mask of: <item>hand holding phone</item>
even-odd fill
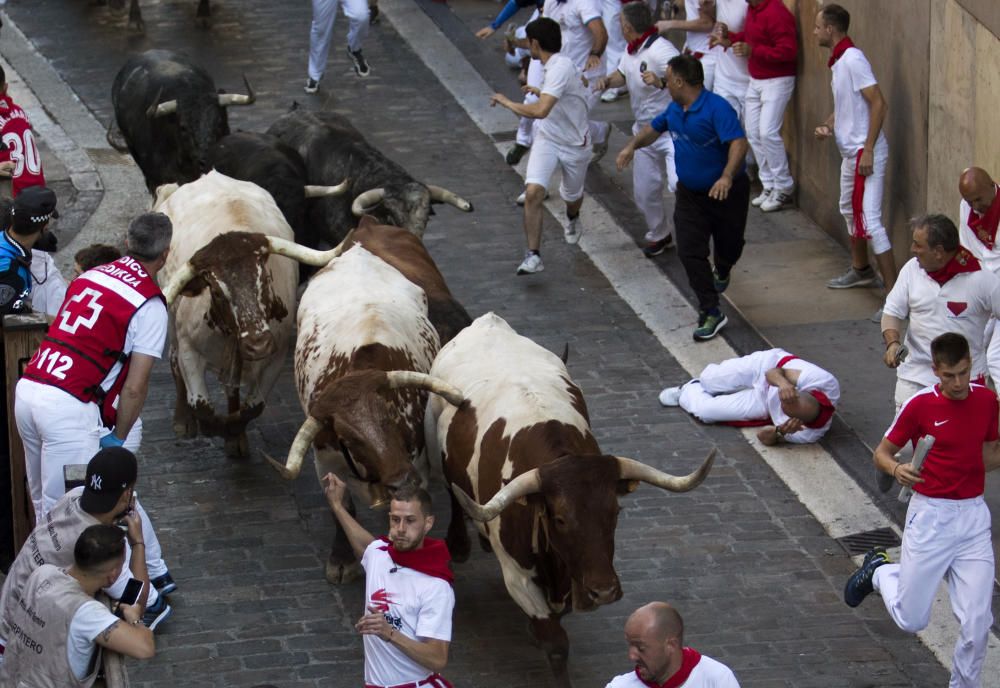
[[[135,606],[143,589],[144,585],[143,581],[134,578],[130,578],[122,594],[114,611],[116,616],[132,623],[141,618],[142,611],[140,607]]]

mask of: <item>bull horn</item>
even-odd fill
[[[177,109],[177,99],[160,102],[160,98],[162,94],[162,87],[157,93],[152,105],[147,109],[146,114],[147,118],[155,118],[175,113]]]
[[[713,448],[700,467],[686,476],[679,477],[668,474],[633,459],[622,457],[616,457],[619,464],[619,470],[620,478],[624,480],[642,481],[671,492],[685,492],[693,489],[703,482],[712,467],[717,451]]]
[[[238,94],[219,94],[218,101],[219,106],[223,107],[245,105],[252,105],[256,100],[256,96],[245,74],[244,73],[243,78],[248,95]]]
[[[521,474],[500,489],[486,505],[479,504],[452,482],[451,486],[453,494],[464,510],[473,520],[480,522],[487,522],[498,516],[506,507],[516,500],[539,492],[541,488],[539,472],[537,468]]]
[[[344,194],[347,190],[349,185],[349,179],[346,179],[339,184],[334,186],[314,185],[304,185],[304,192],[305,198],[315,198],[337,196]]]
[[[164,298],[168,305],[172,304],[181,292],[196,275],[198,273],[190,262],[186,262],[177,272],[172,275],[169,281],[161,290]]]
[[[354,199],[351,210],[354,215],[360,217],[364,215],[366,210],[376,205],[381,202],[385,195],[385,190],[382,188],[375,188],[363,192]]]
[[[404,387],[417,387],[437,394],[456,407],[461,406],[465,399],[461,391],[439,378],[426,374],[413,371],[397,371],[386,372],[390,388],[397,389]]]
[[[473,205],[468,201],[451,191],[439,186],[431,185],[427,185],[432,202],[447,203],[465,212],[473,212]]]
[[[308,416],[297,433],[289,450],[285,465],[265,454],[267,460],[284,478],[290,480],[294,479],[299,475],[306,452],[322,428],[322,423],[312,416]]]
[[[121,130],[117,125],[113,116],[108,125],[106,133],[106,139],[108,143],[112,148],[121,153],[127,153],[128,149],[127,144],[124,140]]]
[[[319,267],[323,267],[343,253],[346,239],[332,249],[325,251],[315,250],[289,240],[268,235],[267,239],[271,253],[288,257],[304,264]]]

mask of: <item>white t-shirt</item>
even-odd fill
[[[726,84],[732,92],[745,92],[749,83],[748,58],[735,55],[732,49],[719,51],[716,65],[715,78],[715,89],[719,88],[720,81]],[[725,23],[731,32],[739,32],[744,30],[747,11],[747,5],[746,0],[716,0],[716,18],[717,22]]]
[[[706,656],[702,655],[697,665],[683,684],[683,688],[739,688],[739,684],[731,669],[718,661]],[[617,676],[608,683],[606,688],[649,688],[638,676],[635,671]]]
[[[570,58],[575,66],[582,72],[586,72],[586,63],[593,47],[593,37],[587,25],[591,20],[603,18],[599,0],[570,0],[560,3],[555,0],[545,0],[543,15],[559,23],[561,31],[561,48],[560,53]],[[595,72],[602,76],[606,73],[603,56],[602,63]]]
[[[898,378],[926,386],[934,385],[939,381],[933,373],[930,344],[935,337],[946,332],[955,332],[962,335],[968,340],[972,361],[972,377],[978,377],[988,372],[984,346],[984,331],[989,316],[1000,317],[1000,279],[987,269],[957,275],[940,287],[919,265],[916,258],[912,258],[901,268],[895,285],[886,298],[883,313],[901,319],[910,318],[904,343],[909,349],[908,357],[897,369]],[[989,370],[994,379],[1000,379],[1000,370]]]
[[[987,269],[1000,276],[1000,231],[998,231],[997,241],[992,249],[987,248],[979,239],[974,232],[968,225],[968,221],[971,210],[971,206],[966,201],[962,200],[960,206],[959,238],[961,245],[971,252],[983,265]],[[999,188],[996,193],[1000,193]]]
[[[671,42],[662,37],[657,37],[648,46],[640,49],[633,56],[624,51],[617,70],[625,77],[635,120],[641,124],[647,124],[655,117],[664,111],[672,101],[668,91],[645,83],[642,78],[644,71],[651,71],[663,80],[667,64],[678,52]]]
[[[82,679],[87,676],[96,645],[95,640],[106,629],[119,620],[106,606],[96,601],[84,603],[77,611],[70,624],[67,646],[67,655],[70,667],[77,678]]]
[[[686,31],[685,48],[692,53],[702,53],[702,59],[707,57],[713,60],[717,54],[716,50],[710,49],[709,42],[710,37],[708,32],[702,32]],[[699,0],[685,0],[685,5],[686,21],[694,21],[698,19],[699,15]]]
[[[31,261],[32,289],[30,298],[33,310],[53,317],[58,313],[66,294],[67,284],[51,256],[48,252],[32,249]]]
[[[166,339],[168,319],[166,307],[161,299],[154,298],[141,305],[132,318],[128,326],[123,350],[124,354],[139,353],[144,354],[161,359]],[[109,390],[122,367],[122,363],[116,362],[102,383],[102,389]]]
[[[582,81],[582,74],[569,58],[560,52],[552,55],[543,67],[543,81],[540,91],[558,99],[546,118],[539,120],[537,132],[549,141],[568,146],[585,146],[588,141],[589,123],[588,92]]]
[[[803,359],[795,358],[784,364],[783,369],[800,371],[795,387],[801,392],[819,391],[826,396],[834,407],[838,404],[840,396],[839,382],[831,373]],[[779,426],[791,419],[782,410],[779,396],[780,392],[779,388],[768,383],[765,377],[755,383],[761,385],[770,417],[775,425]],[[820,428],[805,428],[784,437],[788,442],[804,444],[818,441],[827,431],[832,423],[832,418]],[[775,367],[782,357],[789,355],[784,351],[776,348],[776,357],[773,365],[768,366],[767,369]]]
[[[854,157],[866,142],[870,117],[870,106],[860,91],[877,84],[871,65],[862,51],[852,46],[845,51],[832,67],[832,86],[834,101],[834,133],[837,145],[843,157]],[[880,131],[877,143],[885,143],[884,132]]]
[[[368,606],[380,607],[388,621],[396,630],[413,639],[433,639],[451,642],[452,616],[455,600],[453,589],[447,581],[403,567],[397,567],[383,548],[388,544],[377,538],[366,549],[360,562],[366,573],[366,595],[365,614]],[[386,686],[419,681],[434,673],[415,662],[393,645],[375,636],[365,635],[363,639],[365,655],[365,683]]]

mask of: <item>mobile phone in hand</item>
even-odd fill
[[[134,605],[142,591],[144,585],[142,581],[134,578],[130,578],[119,600],[120,605]]]

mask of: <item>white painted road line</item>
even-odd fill
[[[602,205],[587,194],[580,214],[586,229],[578,245],[667,350],[692,377],[696,375],[708,364],[738,355],[721,337],[696,344],[690,335],[695,325],[694,310],[672,283],[651,261],[642,259],[632,238],[622,229]],[[829,454],[818,445],[766,447],[756,441],[754,430],[744,429],[744,437],[833,538],[882,527],[896,527]],[[475,123],[486,135],[513,130],[517,123],[514,114],[489,107],[489,95],[494,91],[424,13],[406,0],[381,0],[380,9],[433,73],[438,76]],[[929,627],[917,635],[944,666],[949,667],[959,627],[952,614],[943,584],[934,603]],[[992,633],[982,676],[1000,676],[1000,640]],[[555,197],[545,203],[559,223],[565,224],[561,201]],[[608,153],[613,156],[625,139],[617,132]],[[510,143],[496,144],[501,157]],[[523,176],[523,163],[515,169]]]

